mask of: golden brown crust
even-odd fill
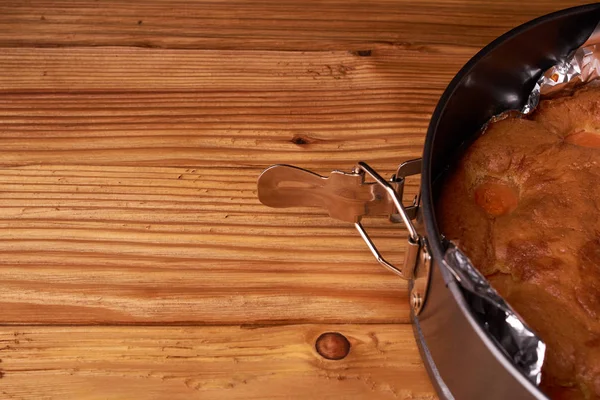
[[[445,182],[438,204],[438,217],[442,231],[449,239],[459,241],[461,247],[492,284],[541,336],[548,346],[547,359],[544,366],[542,387],[555,399],[600,398],[600,218],[600,87],[588,87],[576,91],[572,96],[542,102],[533,116],[526,119],[512,117],[490,124],[484,133],[467,151]]]

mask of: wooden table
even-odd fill
[[[262,0],[210,1],[29,1],[3,0],[0,4],[0,375],[0,399],[429,399],[435,397],[412,337],[405,283],[378,266],[351,225],[331,219],[316,209],[274,210],[261,205],[256,198],[256,179],[262,169],[274,163],[290,163],[324,173],[336,168],[348,170],[360,159],[389,175],[402,160],[419,157],[429,117],[443,89],[461,66],[485,44],[509,29],[542,14],[582,2],[572,1],[347,0],[303,1]],[[366,221],[378,244],[397,262],[403,258],[405,230],[380,219]],[[339,361],[325,359],[314,348],[318,336],[335,331],[350,341],[350,353]],[[342,358],[344,351],[334,339],[328,348]]]

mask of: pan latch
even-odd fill
[[[388,181],[384,179],[366,163],[360,161],[351,173],[333,171],[328,178],[297,167],[286,165],[274,165],[264,171],[258,179],[258,197],[261,202],[269,207],[282,208],[298,206],[313,206],[325,209],[331,217],[353,223],[370,250],[380,264],[392,272],[403,278],[411,281],[410,303],[415,315],[419,314],[425,302],[431,264],[431,257],[426,239],[419,235],[413,221],[417,217],[420,200],[418,194],[410,205],[405,206],[402,201],[405,177],[420,174],[422,163],[421,159],[407,161],[400,165],[395,175]],[[403,265],[400,269],[387,261],[378,250],[361,223],[362,216],[388,216],[391,222],[403,222],[408,231],[408,244]]]

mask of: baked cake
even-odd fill
[[[547,345],[546,360],[543,367],[541,388],[553,399],[600,399],[600,88],[587,86],[566,97],[542,101],[534,113],[527,117],[514,116],[489,124],[482,135],[471,145],[456,166],[448,175],[437,203],[438,219],[441,229],[448,239],[455,241],[493,286],[539,335]]]

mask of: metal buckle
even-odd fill
[[[278,208],[283,208],[305,206],[319,207],[325,209],[332,218],[357,224],[363,216],[372,215],[391,215],[395,210],[395,205],[385,188],[374,182],[365,183],[365,174],[357,168],[352,173],[346,173],[334,170],[328,178],[297,167],[286,165],[275,165],[266,169],[258,179],[258,196],[260,201],[267,206]],[[401,183],[392,183],[392,192],[403,189]]]
[[[419,204],[418,194],[411,205],[405,207],[402,200],[405,177],[421,173],[422,159],[404,161],[390,181],[386,181],[380,175],[364,162],[360,162],[350,174],[334,170],[328,178],[297,167],[286,165],[274,165],[264,171],[258,179],[258,197],[261,202],[269,207],[282,208],[298,206],[316,206],[327,210],[331,217],[348,222],[352,222],[374,256],[381,265],[402,278],[413,282],[410,299],[414,314],[418,315],[424,303],[428,282],[431,259],[426,240],[419,235],[412,221],[417,216]],[[402,269],[397,267],[385,260],[360,222],[363,216],[387,215],[392,222],[403,222],[408,231],[408,245]],[[372,178],[375,182],[365,182],[366,175]]]
[[[394,183],[398,184],[402,187],[402,191],[397,191],[375,171],[364,162],[358,162],[357,169],[366,173],[384,188],[389,198],[393,203],[398,214],[408,231],[408,246],[403,266],[401,270],[386,261],[381,255],[360,222],[356,222],[355,226],[361,236],[374,256],[380,264],[405,279],[412,279],[416,263],[416,259],[420,246],[420,239],[416,229],[412,222],[411,218],[403,204],[401,194],[403,192],[404,178],[408,175],[402,175],[406,168],[403,169],[401,165],[398,171],[404,170],[399,174],[394,175]],[[416,161],[408,161],[409,165],[420,163],[420,160]],[[417,204],[413,204],[412,209],[416,215]],[[393,214],[389,214],[391,218]]]

